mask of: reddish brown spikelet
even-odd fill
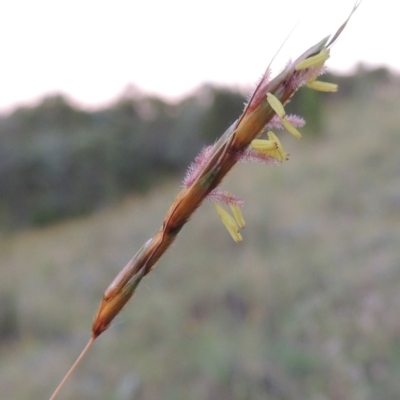
[[[280,124],[296,136],[301,137],[295,126],[301,126],[304,122],[300,117],[286,115],[282,107],[302,85],[317,78],[323,70],[323,64],[329,56],[329,48],[339,35],[348,21],[347,19],[329,42],[327,37],[303,53],[296,61],[289,63],[283,71],[273,79],[269,79],[269,68],[264,74],[238,120],[232,125],[212,147],[205,148],[192,165],[184,182],[184,189],[179,193],[167,213],[161,227],[155,236],[144,245],[112,283],[105,293],[94,322],[92,332],[95,338],[107,329],[111,322],[131,297],[141,280],[149,273],[163,253],[167,250],[183,226],[207,196],[218,200],[230,198],[222,192],[215,190],[232,167],[241,159],[251,158],[258,159],[249,145],[270,126]],[[273,133],[269,131],[268,136],[279,143],[278,162],[288,158],[281,146],[279,141]],[[274,158],[264,154],[259,160],[269,161]],[[239,204],[239,199],[232,197],[234,204],[236,208]],[[353,11],[359,6],[358,1]]]

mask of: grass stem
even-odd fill
[[[54,400],[57,396],[66,382],[72,374],[83,358],[89,350],[96,338],[92,336],[87,344],[81,353],[67,373],[54,392],[50,398],[50,400]]]

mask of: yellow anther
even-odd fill
[[[275,142],[277,146],[276,150],[270,151],[270,155],[275,158],[282,162],[288,160],[288,155],[283,148],[283,147],[277,136],[271,131],[270,130],[267,134],[270,140]]]
[[[251,143],[251,147],[255,150],[262,153],[268,153],[272,150],[276,150],[278,146],[276,142],[272,140],[258,139],[254,139]]]
[[[272,109],[273,109],[280,118],[285,118],[283,117],[287,114],[286,113],[282,104],[277,97],[273,95],[274,94],[268,92],[267,95],[267,100]]]
[[[314,80],[309,80],[311,81],[307,81],[306,86],[311,89],[323,92],[336,92],[338,89],[338,85],[332,83]]]
[[[288,154],[284,150],[279,140],[275,134],[270,130],[268,133],[269,140],[254,139],[251,143],[253,149],[263,154],[267,155],[280,161],[284,161],[288,159]]]
[[[230,207],[232,211],[234,217],[238,225],[241,229],[245,227],[245,222],[240,207],[236,205],[231,205]]]
[[[235,219],[226,211],[223,207],[216,203],[214,203],[214,206],[222,222],[228,231],[235,242],[241,242],[243,239],[239,231],[239,226]]]
[[[327,48],[323,48],[319,53],[304,60],[298,63],[295,68],[297,71],[302,70],[309,68],[316,67],[321,67],[329,57],[329,51]]]
[[[283,118],[282,117],[281,122],[282,124],[285,129],[294,136],[298,139],[302,139],[302,136],[300,132],[287,120]]]

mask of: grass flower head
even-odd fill
[[[304,120],[298,116],[287,115],[284,107],[299,88],[305,85],[312,89],[324,91],[337,91],[337,85],[316,81],[317,77],[324,72],[324,65],[330,55],[330,48],[345,27],[351,15],[361,3],[357,1],[350,16],[332,37],[325,38],[310,48],[294,61],[289,63],[282,72],[272,79],[269,67],[261,78],[239,117],[226,131],[214,145],[203,149],[189,168],[183,183],[183,187],[168,211],[157,233],[147,241],[117,276],[105,292],[92,326],[92,337],[84,352],[88,349],[95,339],[104,332],[133,295],[140,282],[153,268],[162,255],[171,245],[182,228],[206,198],[213,204],[218,216],[235,242],[243,241],[241,233],[245,223],[241,210],[243,200],[219,188],[224,177],[237,162],[259,162],[269,165],[278,165],[289,158],[277,136],[271,129],[285,129],[297,138],[302,139],[298,129],[304,125]],[[77,363],[75,363],[52,397],[53,400],[63,384]],[[230,206],[230,212],[223,206]]]

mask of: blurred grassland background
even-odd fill
[[[300,143],[284,132],[280,136],[291,158],[279,167],[237,165],[222,186],[245,199],[244,215],[247,223],[242,244],[234,243],[207,202],[200,208],[108,332],[101,336],[62,392],[59,398],[135,400],[169,399],[274,400],[386,400],[400,398],[400,116],[400,78],[383,69],[369,70],[360,67],[354,76],[330,76],[324,80],[340,83],[339,93],[324,95],[302,89],[290,108],[308,120]],[[119,102],[95,113],[79,110],[62,97],[47,98],[35,108],[22,108],[0,119],[0,208],[1,230],[0,255],[0,379],[2,399],[47,399],[89,338],[92,320],[105,288],[131,257],[158,228],[172,200],[179,191],[186,167],[204,144],[210,144],[239,115],[243,104],[242,94],[226,89],[207,86],[175,106],[130,89]]]

